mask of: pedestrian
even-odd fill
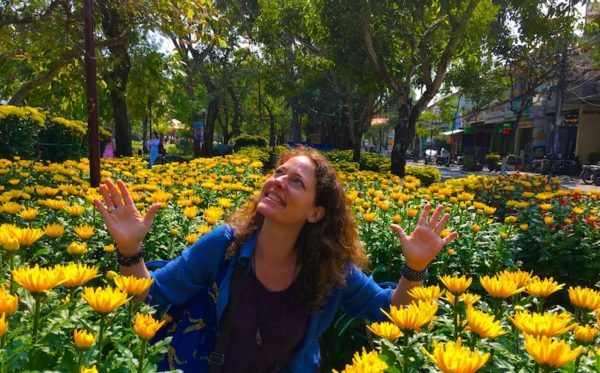
[[[228,223],[212,230],[162,268],[151,274],[143,259],[143,242],[160,205],[152,205],[145,217],[139,213],[125,184],[106,180],[100,189],[104,202],[93,201],[116,244],[121,274],[154,279],[151,289],[139,299],[159,307],[169,307],[171,322],[164,327],[172,337],[168,354],[159,365],[159,370],[180,369],[186,372],[240,371],[263,372],[285,371],[294,372],[313,372],[318,369],[319,357],[318,339],[330,325],[338,308],[350,315],[380,321],[386,318],[380,310],[410,302],[409,289],[422,285],[427,266],[444,246],[458,236],[456,231],[442,239],[440,235],[450,217],[438,206],[429,219],[431,206],[423,206],[416,229],[408,236],[398,224],[390,226],[399,238],[405,262],[395,289],[384,288],[362,272],[367,257],[360,244],[357,228],[345,199],[345,192],[334,168],[321,153],[313,149],[299,148],[283,153],[273,174],[265,181],[260,194],[229,218]]]
[[[114,158],[115,156],[115,151],[116,147],[115,144],[115,140],[113,136],[111,139],[106,145],[103,152],[103,158]]]
[[[150,167],[152,167],[155,161],[159,154],[160,139],[157,132],[156,131],[152,131],[150,139],[146,142],[146,144],[149,149],[149,159]]]

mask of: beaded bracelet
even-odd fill
[[[118,264],[124,266],[129,267],[139,263],[143,258],[145,252],[144,248],[143,244],[139,252],[132,256],[123,256],[118,249],[118,246],[116,252],[116,256]]]
[[[417,271],[410,268],[405,263],[402,268],[401,271],[401,276],[405,278],[407,280],[413,282],[422,281],[425,279],[427,272],[427,268],[426,268],[422,271]]]

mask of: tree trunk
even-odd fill
[[[233,88],[230,84],[227,89],[231,98],[234,111],[233,119],[231,124],[232,132],[232,137],[237,137],[241,134],[240,125],[242,113],[242,110],[239,97],[235,93]]]
[[[290,126],[292,131],[292,141],[302,141],[301,135],[301,131],[300,116],[298,99],[293,97],[290,101],[290,105],[292,113]]]
[[[214,128],[216,120],[221,104],[221,99],[217,96],[209,103],[208,108],[206,115],[205,127],[204,134],[204,141],[202,145],[201,156],[208,157],[213,154],[213,150]],[[211,95],[211,91],[212,90],[208,89],[209,95]]]
[[[409,105],[405,103],[399,103],[398,114],[398,121],[395,127],[394,141],[394,145],[391,156],[391,170],[392,174],[402,177],[405,177],[406,153],[415,134],[416,119],[411,114],[411,109]]]
[[[128,77],[131,67],[131,63],[127,47],[127,43],[112,45],[108,47],[110,54],[112,69],[106,72],[105,77],[109,90],[113,112],[114,126],[114,133],[117,157],[126,156],[132,156],[131,131],[131,126],[128,113],[125,95]],[[109,7],[101,7],[102,19],[102,27],[103,31],[108,38],[114,38],[119,37],[126,33],[126,26],[118,11]]]

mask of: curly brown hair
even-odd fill
[[[315,204],[325,208],[324,218],[315,223],[306,223],[302,229],[296,242],[299,263],[302,269],[298,278],[302,303],[309,314],[320,310],[336,286],[341,287],[345,286],[347,264],[352,263],[363,269],[367,264],[367,258],[360,242],[354,219],[347,205],[344,190],[336,171],[326,157],[314,148],[299,147],[284,151],[280,156],[277,167],[295,156],[307,156],[314,164],[317,183]],[[228,256],[234,256],[242,244],[261,228],[264,218],[256,209],[258,196],[250,200],[247,205],[230,216],[227,223],[235,229],[236,236],[228,251]]]

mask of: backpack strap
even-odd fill
[[[234,320],[241,296],[242,288],[246,270],[245,266],[236,261],[235,268],[232,277],[230,288],[230,293],[228,305],[224,311],[220,323],[217,339],[214,350],[209,356],[208,361],[209,369],[209,373],[220,373],[225,362],[225,357],[231,336]]]

